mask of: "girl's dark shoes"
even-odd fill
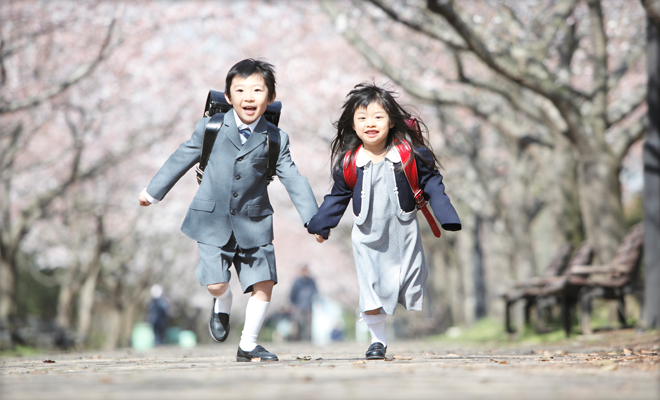
[[[274,354],[269,352],[263,347],[261,345],[257,345],[253,350],[248,352],[241,349],[239,345],[238,350],[236,358],[237,362],[248,362],[259,359],[258,361],[262,362],[279,361],[278,357]]]
[[[215,303],[216,299],[214,299],[213,307],[209,323],[209,330],[212,337],[215,342],[221,342],[225,341],[228,335],[230,327],[229,324],[229,314],[225,313],[215,313]]]
[[[379,342],[376,342],[371,344],[367,351],[365,355],[367,360],[368,359],[385,359],[385,356],[387,347],[383,345],[383,344]]]

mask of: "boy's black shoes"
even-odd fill
[[[236,358],[237,362],[243,362],[258,361],[262,362],[279,361],[278,357],[274,354],[269,352],[263,347],[261,345],[257,345],[252,351],[248,352],[241,349],[239,345],[238,350]]]
[[[209,330],[212,337],[214,341],[219,342],[225,341],[228,335],[230,327],[229,324],[229,314],[225,313],[215,313],[215,303],[216,299],[214,297],[213,307],[209,324]]]
[[[379,342],[376,342],[371,344],[366,353],[366,359],[385,359],[385,356],[387,347],[383,345],[383,344]]]

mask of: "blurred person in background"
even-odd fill
[[[151,297],[147,310],[147,321],[153,328],[155,340],[155,344],[159,345],[164,343],[164,334],[168,326],[169,312],[169,300],[164,295],[162,286],[158,284],[154,284],[150,289]]]
[[[290,300],[294,308],[294,320],[297,325],[297,340],[311,341],[312,304],[318,295],[318,291],[314,280],[309,273],[309,269],[307,265],[303,265],[300,270],[300,276],[295,280],[290,293]]]

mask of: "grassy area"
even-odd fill
[[[452,327],[444,335],[437,335],[432,339],[459,344],[468,344],[473,343],[488,345],[559,343],[568,339],[574,339],[580,335],[579,319],[577,315],[573,315],[573,323],[571,336],[567,338],[558,318],[559,312],[555,310],[555,319],[545,322],[550,332],[538,334],[532,325],[527,326],[520,332],[510,334],[505,331],[503,320],[485,317],[469,327]],[[616,317],[616,303],[597,298],[592,304],[593,308],[591,315],[591,327],[595,332],[621,328]],[[632,327],[637,326],[641,309],[636,299],[631,296],[626,296],[626,306],[627,326]]]
[[[537,333],[534,328],[530,326],[525,328],[522,332],[511,334],[506,332],[501,321],[490,318],[483,318],[470,327],[457,327],[451,328],[444,334],[432,337],[432,339],[457,344],[471,344],[476,343],[486,345],[519,344],[555,343],[566,340],[566,335],[562,329],[557,329],[547,333]],[[579,327],[575,326],[571,337],[577,336]]]
[[[22,357],[33,356],[41,354],[44,354],[44,350],[32,347],[26,346],[16,345],[13,349],[9,350],[4,350],[0,351],[0,358],[5,357]]]

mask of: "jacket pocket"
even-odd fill
[[[262,206],[248,206],[247,213],[249,217],[256,217],[265,216],[273,214],[273,210],[270,208]]]
[[[194,198],[190,206],[190,209],[196,210],[200,211],[211,212],[214,210],[215,206],[215,201],[213,200],[198,199]]]
[[[249,160],[251,160],[252,164],[263,165],[265,165],[267,162],[267,157],[253,157]]]

